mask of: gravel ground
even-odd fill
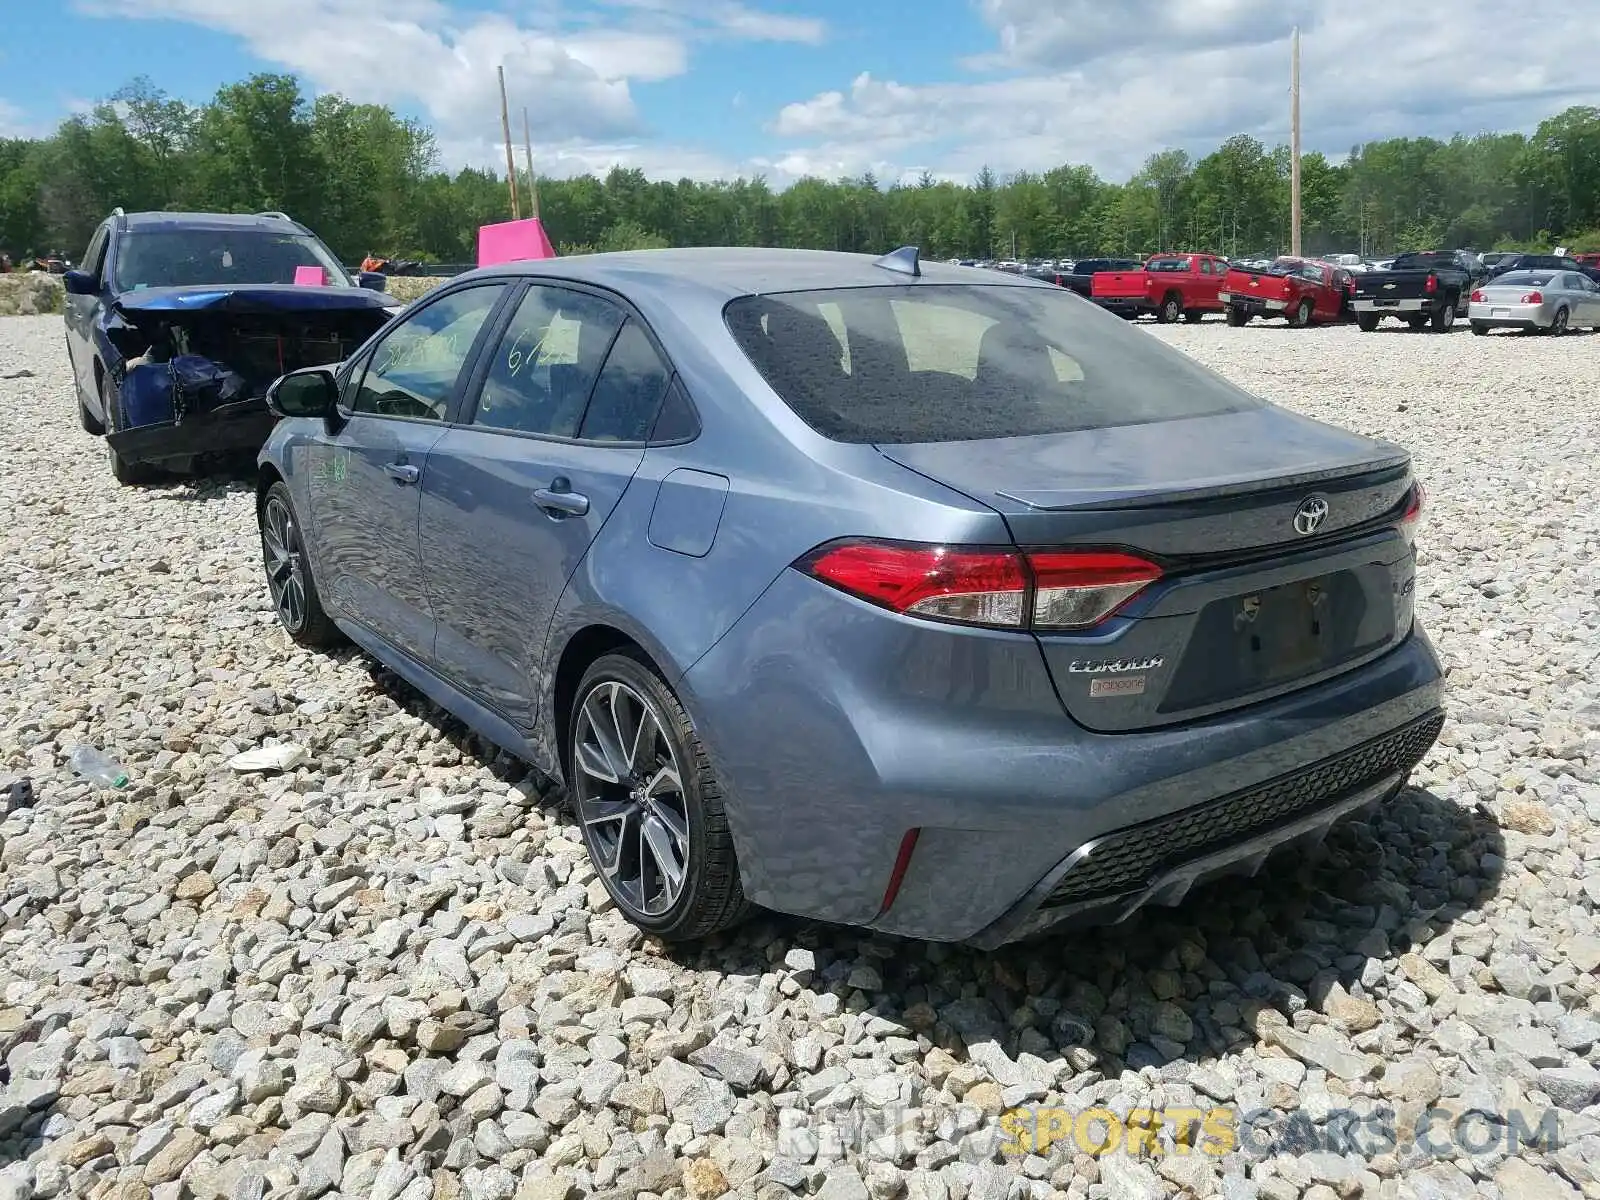
[[[1429,489],[1418,609],[1450,666],[1452,720],[1409,791],[1375,822],[1341,829],[1320,861],[1293,859],[1117,929],[981,954],[766,916],[715,944],[672,956],[607,911],[574,829],[538,784],[364,658],[300,652],[274,627],[258,568],[250,486],[218,480],[125,491],[113,485],[99,442],[77,431],[59,317],[0,318],[0,776],[31,775],[35,798],[0,808],[0,1200],[40,1196],[550,1200],[584,1195],[944,1200],[1048,1197],[1600,1197],[1600,706],[1592,670],[1600,648],[1600,430],[1590,393],[1600,336],[1545,339],[1199,326],[1155,331],[1246,385],[1295,408],[1410,445]],[[1143,1156],[1085,1154],[1075,1135],[1024,1158],[992,1119],[1010,1105],[1111,1111],[1236,1108],[1234,1153],[1178,1153],[1169,1126]],[[82,741],[110,748],[133,776],[126,791],[96,793],[63,765]],[[275,740],[304,747],[305,760],[286,774],[234,770],[233,756]],[[1388,1145],[1374,1116],[1389,1108],[1403,1130],[1432,1108],[1427,1144]],[[1084,1125],[1089,1146],[1112,1122]]]

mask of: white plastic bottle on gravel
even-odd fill
[[[68,760],[70,767],[78,774],[105,789],[120,789],[128,784],[129,778],[125,770],[114,759],[92,746],[78,743],[73,749]]]

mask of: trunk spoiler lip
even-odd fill
[[[1410,469],[1410,453],[1401,451],[1360,462],[1348,462],[1281,475],[1226,476],[1173,489],[1085,489],[1080,493],[1086,498],[1075,501],[1069,498],[1074,494],[1071,488],[1043,490],[1031,489],[995,490],[996,496],[1021,504],[1034,511],[1110,511],[1143,509],[1182,503],[1197,499],[1225,498],[1299,487],[1312,487],[1366,474]],[[1044,497],[1062,497],[1060,501]]]
[[[308,287],[289,284],[263,284],[225,286],[203,285],[150,289],[122,294],[112,302],[112,307],[133,316],[145,313],[235,312],[241,313],[351,311],[386,308],[384,294],[356,287]]]

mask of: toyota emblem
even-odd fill
[[[1312,496],[1303,500],[1296,509],[1293,519],[1293,526],[1296,532],[1303,536],[1309,536],[1317,532],[1328,516],[1329,506],[1326,500],[1320,497]]]

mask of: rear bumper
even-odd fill
[[[139,426],[107,435],[107,441],[125,462],[157,464],[191,459],[206,455],[258,453],[278,420],[268,409],[264,399],[253,398],[222,406],[206,412],[187,414],[179,423],[165,422]]]
[[[1436,300],[1425,298],[1403,298],[1392,300],[1364,298],[1355,298],[1351,306],[1356,313],[1396,314],[1407,314],[1414,315],[1432,310],[1436,304]]]
[[[1195,886],[1226,876],[1254,876],[1274,852],[1291,847],[1305,849],[1320,843],[1338,822],[1393,797],[1437,738],[1445,717],[1438,711],[1345,752],[1257,786],[1194,806],[1168,818],[1115,831],[1080,845],[1044,876],[1011,911],[968,941],[988,949],[1058,927],[1120,923],[1145,906],[1177,906]]]
[[[1090,296],[1094,303],[1120,316],[1138,316],[1153,313],[1157,308],[1143,297]]]
[[[1000,944],[1065,921],[1102,922],[1178,894],[1224,867],[1246,867],[1281,843],[1312,834],[1399,785],[1411,762],[1370,778],[1328,775],[1330,761],[1438,713],[1444,691],[1439,663],[1421,629],[1382,657],[1310,687],[1204,719],[1131,733],[1091,733],[1069,718],[1051,684],[1039,645],[1030,635],[965,630],[896,617],[787,571],[718,644],[682,676],[680,688],[724,788],[742,879],[752,901],[781,911],[931,940]],[[1068,906],[1045,900],[1056,887],[1111,845],[1265,787],[1275,788],[1311,767],[1333,782],[1309,792],[1304,806],[1274,806],[1266,822],[1238,822],[1224,845],[1169,842],[1176,857],[1139,863],[1136,882]],[[900,847],[915,829],[915,848],[891,906],[883,906]]]
[[[1230,307],[1254,316],[1285,316],[1287,308],[1287,301],[1280,299],[1266,299],[1259,297],[1230,293],[1221,298],[1224,307]]]
[[[1545,328],[1552,324],[1552,320],[1539,305],[1494,305],[1486,303],[1473,303],[1469,306],[1468,319],[1472,324],[1496,328],[1509,328],[1530,329]]]

